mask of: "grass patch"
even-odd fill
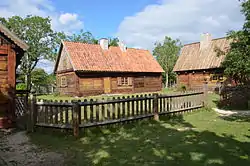
[[[129,124],[87,129],[82,132],[83,135],[78,139],[73,138],[71,135],[63,134],[56,132],[49,133],[45,132],[37,132],[30,135],[32,141],[38,145],[63,153],[65,156],[65,161],[67,165],[102,165],[106,166],[127,165],[213,165],[235,165],[246,166],[250,165],[250,138],[249,121],[238,121],[222,119],[213,111],[203,109],[199,111],[175,117],[160,117],[160,121],[156,122],[151,120],[140,121]]]

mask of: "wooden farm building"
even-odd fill
[[[28,48],[29,47],[14,34],[1,24],[0,25],[0,128],[4,128],[9,126],[9,122],[13,121],[15,116],[15,100],[16,76],[16,69],[18,65],[21,61],[21,59],[24,54],[24,53]]]
[[[162,86],[162,72],[164,71],[148,50],[136,49],[132,48],[128,48],[121,42],[118,47],[110,46],[109,48],[107,39],[101,39],[98,44],[88,44],[84,43],[63,41],[60,48],[58,57],[55,68],[55,72],[57,77],[57,88],[60,94],[75,96],[82,96],[103,94],[118,93],[152,92],[161,90]]]
[[[206,33],[201,36],[201,41],[199,42],[184,45],[181,51],[181,53],[174,67],[174,70],[177,74],[177,82],[178,86],[184,85],[190,89],[201,89],[205,86],[207,86],[209,90],[214,91],[221,83],[230,82],[230,80],[225,78],[223,74],[224,69],[221,67],[221,63],[224,61],[225,55],[218,56],[217,49],[224,51],[228,50],[230,43],[229,39],[224,38],[212,39],[210,34]]]

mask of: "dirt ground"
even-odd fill
[[[56,166],[63,166],[64,164],[64,159],[62,154],[59,154],[55,152],[49,152],[42,149],[38,147],[30,142],[28,137],[25,132],[26,131],[6,131],[0,130],[0,166]]]

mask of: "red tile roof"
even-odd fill
[[[61,43],[66,50],[70,58],[73,67],[75,71],[99,71],[122,72],[164,72],[161,67],[148,50],[129,48],[124,52],[121,51],[119,47],[115,47],[111,46],[108,50],[104,50],[97,44],[89,44],[77,42],[71,42],[65,41]]]

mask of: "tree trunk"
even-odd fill
[[[27,90],[31,90],[31,76],[32,75],[28,74],[26,76],[26,82]]]
[[[168,80],[169,82],[168,77],[168,73],[166,71],[166,82],[165,87],[168,88]]]

